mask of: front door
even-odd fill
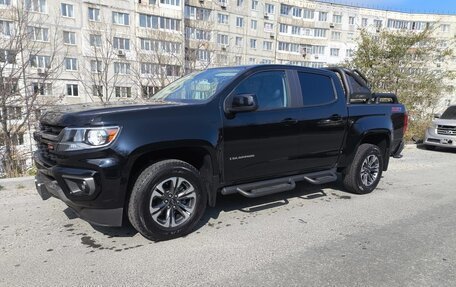
[[[293,171],[296,167],[291,163],[298,152],[298,123],[295,119],[300,110],[293,107],[291,94],[288,82],[287,72],[283,70],[258,72],[245,79],[233,90],[231,94],[255,94],[258,101],[258,110],[253,112],[237,113],[233,115],[223,115],[224,121],[223,136],[224,180],[227,184],[277,176],[283,176],[284,173]]]

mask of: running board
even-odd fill
[[[296,185],[296,182],[303,181],[307,181],[313,184],[323,184],[335,181],[337,180],[336,169],[329,170],[292,176],[288,177],[262,181],[223,188],[220,192],[224,195],[227,195],[237,193],[249,198],[254,198],[267,195],[278,193],[295,189]]]

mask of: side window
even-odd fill
[[[369,94],[370,94],[370,90],[367,88],[363,86],[355,80],[352,76],[348,75],[347,76],[353,91],[352,92],[352,93]]]
[[[334,101],[336,98],[334,91],[333,83],[330,77],[323,75],[310,73],[298,72],[298,75],[300,83],[304,106],[311,106],[328,104]]]
[[[234,91],[235,94],[255,94],[258,100],[258,110],[267,110],[283,108],[289,106],[288,95],[286,85],[286,77],[284,71],[270,71],[266,72],[260,72],[246,79],[237,86]]]

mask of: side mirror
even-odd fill
[[[435,115],[434,113],[434,118],[437,119],[441,117],[441,114],[440,113],[436,113]]]
[[[229,97],[232,98],[227,102],[226,111],[231,113],[248,112],[254,111],[258,109],[257,99],[255,94],[240,94]]]

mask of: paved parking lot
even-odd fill
[[[198,229],[187,237],[165,242],[155,243],[146,240],[130,228],[102,228],[93,226],[75,217],[60,201],[53,199],[43,202],[36,193],[31,178],[19,182],[1,181],[0,200],[0,286],[203,286],[450,286],[456,286],[456,151],[427,151],[408,145],[401,160],[391,160],[391,165],[374,194],[361,196],[348,193],[336,184],[320,187],[301,183],[295,191],[252,200],[238,196],[218,197],[218,207],[209,209]]]

